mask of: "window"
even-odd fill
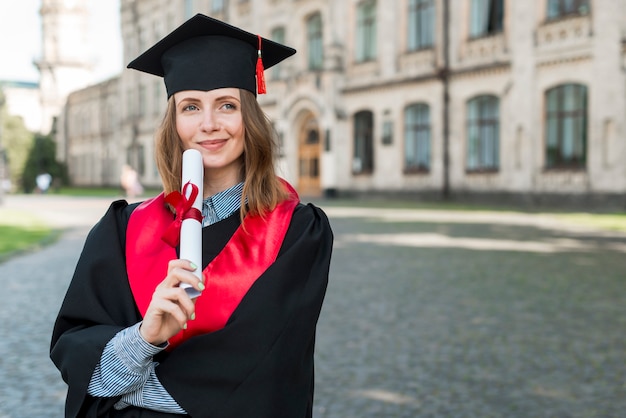
[[[145,85],[140,85],[139,87],[138,98],[138,116],[142,117],[146,116],[147,110],[147,99],[146,95],[147,93]]]
[[[320,140],[319,130],[315,129],[310,129],[312,130],[309,130],[306,136],[306,141],[305,139],[306,144],[319,144]]]
[[[471,0],[470,27],[470,37],[475,38],[494,34],[502,31],[503,27],[504,4],[504,0]]]
[[[584,15],[589,13],[590,9],[590,4],[589,0],[547,0],[547,20],[556,19],[568,15]]]
[[[142,177],[145,173],[145,169],[144,146],[138,143],[134,143],[127,147],[126,152],[126,158],[127,164],[136,169],[137,173]]]
[[[307,21],[307,34],[308,56],[308,70],[318,70],[322,69],[323,63],[323,47],[322,24],[321,15],[318,13],[310,17]]]
[[[211,11],[214,13],[222,13],[224,8],[224,0],[212,0],[211,3]]]
[[[126,94],[126,104],[128,111],[127,110],[127,115],[132,118],[136,116],[137,116],[137,108],[135,103],[134,92],[132,89],[129,89]]]
[[[160,79],[153,82],[153,114],[159,114],[162,110],[164,106],[163,103],[163,84]]]
[[[193,0],[185,0],[184,7],[185,18],[187,19],[193,16]]]
[[[434,23],[435,21],[433,0],[410,0],[409,4],[408,19],[408,50],[411,51],[432,47],[434,42]]]
[[[354,146],[353,169],[353,174],[373,173],[373,113],[370,111],[362,111],[355,114],[354,121]]]
[[[286,42],[285,37],[285,27],[275,27],[271,32],[271,40],[272,40],[278,43],[283,44]],[[271,80],[277,80],[281,78],[282,74],[281,68],[282,68],[280,63],[271,68]]]
[[[587,115],[587,86],[576,84],[566,84],[550,89],[546,93],[546,168],[584,168],[586,161]]]
[[[357,10],[356,52],[356,62],[362,62],[372,60],[376,58],[376,2],[371,0],[360,3]]]
[[[406,107],[405,112],[404,132],[405,140],[405,171],[421,171],[430,169],[430,141],[431,143],[430,111],[429,106],[425,104],[414,104]]]
[[[469,101],[467,107],[467,136],[468,140],[467,147],[466,165],[468,171],[488,171],[497,170],[499,166],[499,99],[494,96],[480,96]]]

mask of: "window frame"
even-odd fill
[[[494,172],[499,171],[500,165],[500,101],[499,97],[489,94],[485,94],[472,97],[466,103],[466,149],[465,164],[467,173]],[[473,106],[477,107],[475,112],[471,111]],[[492,114],[486,115],[491,110]],[[493,106],[490,110],[487,106]],[[473,118],[474,113],[477,117]]]
[[[307,68],[311,71],[319,71],[323,69],[324,60],[323,51],[323,26],[322,17],[320,11],[312,14],[306,19],[307,41]]]
[[[496,35],[504,31],[505,8],[505,0],[470,0],[469,27],[469,38],[474,39],[492,36]],[[478,10],[487,8],[486,16],[482,13],[477,14]]]
[[[588,87],[580,83],[563,83],[546,90],[544,96],[544,152],[546,170],[557,170],[561,169],[574,170],[582,170],[586,169],[588,150],[588,128],[589,124]],[[568,98],[568,90],[571,91],[574,107],[566,110]],[[568,158],[563,155],[569,153],[568,148],[571,148],[571,153],[579,152],[579,154]],[[555,97],[556,109],[550,109],[551,97]],[[567,139],[571,137],[571,143],[567,144]],[[574,135],[567,135],[568,129]],[[550,149],[554,143],[554,152]],[[555,125],[551,124],[554,119]],[[557,136],[552,139],[552,135]]]
[[[364,0],[357,5],[356,16],[356,30],[355,61],[359,63],[376,60],[377,55],[377,31],[376,8],[377,4],[376,0]]]
[[[285,26],[277,26],[272,29],[271,33],[271,37],[272,41],[282,44],[286,43],[285,37],[286,39],[286,30]],[[283,75],[283,71],[281,63],[279,63],[270,68],[271,74],[271,80],[277,80],[281,79]]]
[[[431,167],[432,128],[431,125],[430,107],[427,103],[421,102],[408,104],[404,110],[404,173],[410,173],[429,172]],[[414,158],[415,162],[409,161],[409,148],[413,149]]]
[[[374,170],[374,115],[372,111],[368,110],[362,110],[355,113],[353,119],[353,154],[352,175],[365,175],[372,174]],[[360,166],[356,168],[356,162],[358,158]]]
[[[407,51],[412,52],[434,47],[435,33],[435,5],[434,0],[409,0],[407,19]],[[423,38],[419,35],[427,34]],[[428,26],[423,28],[422,24]]]
[[[591,4],[590,0],[571,0],[572,4],[570,9],[567,8],[566,0],[546,0],[545,7],[546,21],[552,21],[575,16],[585,16],[590,14],[591,10]],[[551,12],[552,6],[556,4],[557,9],[553,15]],[[586,8],[586,10],[581,10],[581,8]]]

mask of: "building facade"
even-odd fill
[[[40,11],[42,23],[42,54],[40,59],[35,62],[40,74],[39,84],[42,116],[40,129],[35,130],[45,134],[50,133],[54,126],[56,117],[61,113],[66,99],[69,93],[78,89],[88,86],[92,76],[89,45],[87,38],[89,19],[86,0],[42,0]]]
[[[299,54],[266,72],[269,93],[258,98],[274,125],[281,148],[279,172],[305,195],[390,193],[407,195],[498,196],[589,200],[590,196],[624,208],[626,196],[626,0],[351,0],[341,1],[319,0],[121,0],[121,26],[126,63],[192,15],[201,12],[294,47]],[[153,134],[165,109],[166,99],[162,79],[125,69],[118,78],[111,111],[115,121],[109,141],[95,132],[92,145],[84,148],[86,132],[64,131],[72,178],[76,184],[102,185],[102,166],[96,163],[105,147],[94,143],[110,141],[116,151],[117,169],[127,162],[137,168],[145,185],[159,185],[158,173],[153,161]],[[71,117],[75,103],[69,99],[63,115]],[[92,119],[99,119],[104,113],[94,104]],[[98,96],[79,91],[75,95]]]

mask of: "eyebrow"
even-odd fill
[[[200,102],[203,100],[200,98],[191,96],[189,97],[184,97],[176,101],[176,105],[181,104],[185,102]],[[216,97],[214,101],[219,102],[231,100],[234,100],[240,103],[240,99],[236,98],[235,96],[229,95],[223,95],[223,96]]]
[[[215,99],[215,101],[220,101],[235,100],[238,102],[240,102],[240,99],[238,99],[234,96],[230,95],[223,95],[225,96],[220,96]]]

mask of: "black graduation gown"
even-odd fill
[[[223,329],[189,339],[170,352],[164,351],[155,357],[157,376],[166,389],[191,417],[238,418],[246,417],[271,418],[288,418],[311,417],[314,383],[313,357],[316,325],[327,286],[333,236],[326,215],[316,206],[298,204],[276,261],[257,279],[234,312]],[[120,398],[94,398],[86,393],[90,378],[106,344],[117,332],[142,320],[130,289],[125,266],[125,231],[128,218],[135,206],[120,200],[113,203],[99,223],[90,231],[54,327],[51,344],[51,357],[68,386],[65,417],[178,417],[182,416],[131,407],[117,411],[112,407]],[[219,253],[239,225],[239,216],[238,212],[229,218],[203,229],[203,268]],[[237,270],[246,266],[232,266]]]

